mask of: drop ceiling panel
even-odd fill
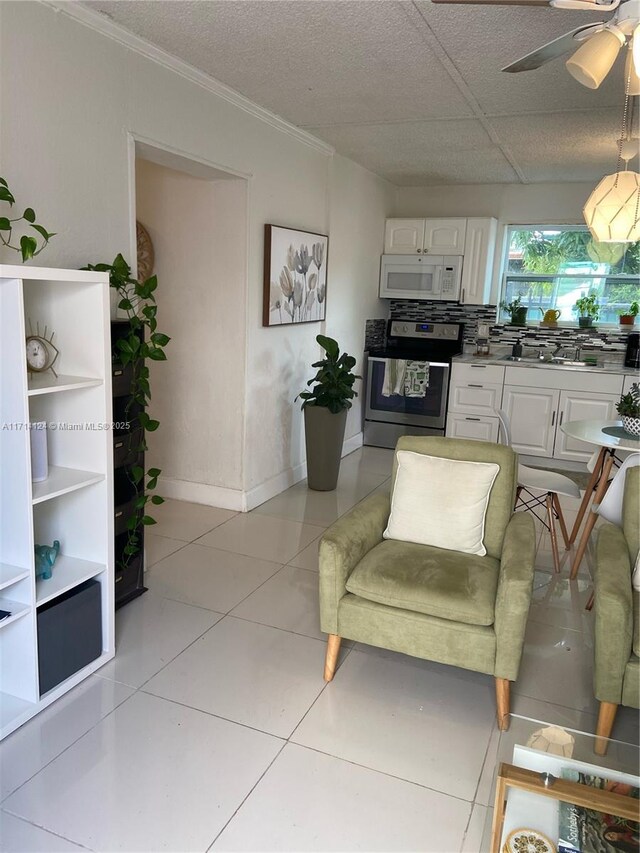
[[[114,22],[235,89],[262,106],[332,143],[340,152],[400,185],[596,180],[612,168],[615,157],[615,119],[623,100],[622,58],[598,91],[587,90],[570,77],[561,58],[533,72],[506,75],[500,68],[575,27],[609,17],[608,13],[569,11],[532,7],[435,5],[427,0],[281,0],[272,3],[261,0],[147,0],[98,0],[82,4],[107,14]]]
[[[492,114],[520,113],[540,110],[587,109],[610,106],[623,101],[623,63],[622,53],[614,68],[599,90],[589,90],[573,79],[566,69],[564,61],[570,53],[535,70],[516,74],[501,72],[500,69],[546,43],[579,26],[610,18],[611,13],[555,10],[549,7],[469,6],[446,6],[420,0],[417,5],[426,22],[457,68],[485,113]]]
[[[518,180],[515,173],[498,147],[494,145],[480,122],[473,120],[442,121],[371,125],[356,125],[307,128],[313,133],[334,145],[340,152],[399,185],[438,185],[454,183],[511,182]]]
[[[616,109],[572,112],[541,115],[538,123],[533,123],[526,116],[493,119],[492,123],[514,156],[528,180],[533,182],[550,181],[597,181],[605,174],[615,171],[617,151],[616,142],[620,135],[620,111]]]
[[[261,105],[297,124],[375,121],[471,115],[471,110],[452,80],[405,15],[399,2],[310,2],[306,0],[203,2],[175,2],[171,0],[140,2],[99,0],[88,5],[107,13],[112,20],[215,77]]]

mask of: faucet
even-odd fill
[[[582,349],[581,345],[576,346],[575,355],[575,360],[580,362],[581,358],[581,349]]]
[[[557,358],[562,351],[563,349],[563,344],[558,344],[553,352],[551,356],[551,359]]]

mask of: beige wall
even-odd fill
[[[136,163],[136,215],[148,230],[155,248],[155,272],[161,285],[157,292],[159,329],[171,337],[167,362],[149,364],[153,394],[151,412],[162,424],[162,429],[149,436],[149,463],[162,469],[164,477],[242,490],[242,437],[245,357],[246,181],[241,179],[208,181],[139,159]]]
[[[395,215],[400,217],[427,216],[434,217],[441,216],[496,217],[500,222],[508,224],[584,224],[582,208],[593,188],[593,184],[579,183],[547,183],[526,185],[515,184],[462,185],[434,187],[403,187],[396,190]]]

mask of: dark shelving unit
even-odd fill
[[[146,590],[144,583],[144,525],[140,525],[138,532],[139,539],[138,550],[123,566],[124,552],[128,537],[127,521],[135,514],[136,489],[130,477],[131,469],[135,464],[144,468],[144,453],[138,451],[142,436],[137,417],[142,408],[138,405],[127,406],[131,400],[133,371],[131,365],[123,366],[119,360],[118,339],[130,334],[130,326],[127,320],[114,320],[111,324],[113,416],[114,424],[120,428],[113,430],[114,487],[115,580],[115,609],[142,595]],[[123,423],[129,423],[129,428],[121,428]]]

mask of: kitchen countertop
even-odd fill
[[[598,366],[592,365],[573,365],[553,364],[535,359],[519,361],[511,361],[506,358],[510,352],[495,353],[489,356],[477,356],[472,353],[464,353],[451,359],[454,364],[487,364],[519,368],[523,367],[539,369],[559,370],[579,372],[610,373],[621,375],[639,376],[638,371],[632,368],[625,367],[621,361],[607,361],[598,357]]]

